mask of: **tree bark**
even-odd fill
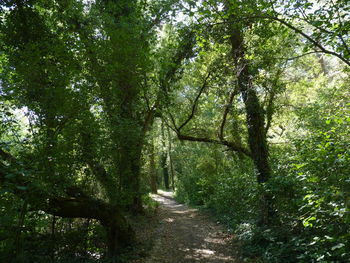
[[[155,159],[154,144],[153,139],[152,137],[149,149],[150,161],[150,182],[151,192],[155,194],[157,194],[157,177],[155,165]]]
[[[168,190],[170,189],[169,180],[169,175],[167,163],[167,152],[163,150],[161,160],[161,165],[163,174],[164,186],[166,190]]]
[[[256,169],[257,177],[257,181],[261,186],[268,181],[271,175],[271,170],[269,162],[268,151],[264,121],[265,119],[264,112],[259,100],[257,92],[254,87],[252,81],[254,76],[250,72],[250,67],[248,62],[245,58],[244,41],[243,34],[234,22],[232,22],[229,28],[231,36],[230,41],[233,59],[236,66],[238,84],[239,90],[244,102],[246,113],[246,119],[248,134],[248,140],[252,159],[253,159]],[[261,203],[260,206],[261,211],[260,212],[259,224],[266,226],[269,224],[272,213],[272,199],[262,187],[262,192],[260,198]]]
[[[119,172],[123,195],[127,201],[126,206],[131,211],[136,214],[143,212],[143,208],[142,203],[140,189],[140,167],[142,147],[143,145],[142,138],[134,138],[133,142],[131,138],[127,138],[120,148],[120,155],[118,165]]]

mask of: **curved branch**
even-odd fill
[[[238,87],[231,93],[227,107],[225,108],[223,120],[220,129],[219,140],[214,139],[205,137],[198,137],[187,135],[181,134],[181,129],[187,125],[194,116],[198,103],[198,101],[205,88],[207,87],[207,82],[211,74],[210,71],[206,77],[203,84],[198,93],[193,103],[191,112],[186,120],[178,127],[176,125],[175,120],[171,112],[170,115],[174,128],[171,127],[175,132],[180,140],[194,141],[199,142],[210,143],[222,145],[228,147],[230,150],[242,153],[251,158],[252,156],[249,150],[242,146],[236,143],[224,140],[223,136],[223,132],[227,116],[234,97],[238,92]]]
[[[219,137],[220,140],[224,140],[224,129],[226,122],[227,116],[232,106],[233,101],[234,97],[238,94],[238,86],[236,85],[235,89],[231,93],[229,97],[229,100],[225,107],[225,109],[223,115],[222,121],[220,126]]]
[[[272,83],[272,88],[270,92],[270,96],[268,100],[268,104],[267,104],[265,112],[266,114],[266,118],[267,122],[265,128],[265,136],[266,136],[270,128],[272,122],[272,118],[274,113],[274,102],[276,95],[276,94],[273,88],[276,86],[281,75],[285,68],[285,64],[284,67],[278,69],[278,70],[274,79]]]
[[[192,106],[192,109],[190,115],[188,117],[177,129],[179,131],[188,124],[191,119],[193,118],[197,107],[198,101],[205,88],[207,87],[207,82],[211,74],[211,72],[209,72],[204,80],[203,84],[199,91],[199,92],[196,97]]]

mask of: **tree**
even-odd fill
[[[206,3],[198,7],[200,8],[198,20],[205,21],[206,27],[197,33],[205,35],[201,40],[204,44],[210,41],[216,41],[221,44],[223,42],[230,47],[230,56],[226,60],[228,64],[234,65],[231,69],[231,77],[225,77],[235,79],[236,85],[228,95],[227,104],[223,113],[222,121],[219,125],[218,139],[186,135],[182,131],[187,124],[192,120],[198,107],[198,101],[215,77],[211,76],[217,74],[218,62],[213,63],[212,67],[208,67],[207,71],[202,78],[202,85],[199,90],[198,94],[195,98],[189,115],[182,123],[178,125],[173,121],[174,129],[180,139],[184,140],[197,141],[220,144],[225,146],[234,151],[238,152],[247,156],[254,161],[257,173],[257,182],[262,185],[266,184],[271,176],[271,170],[268,158],[267,134],[273,113],[273,103],[275,94],[279,92],[278,80],[282,70],[272,69],[281,63],[272,58],[270,54],[262,52],[261,47],[255,48],[246,43],[245,38],[249,38],[253,33],[262,42],[266,41],[266,37],[272,36],[273,32],[281,32],[279,27],[271,26],[262,31],[262,27],[267,25],[252,24],[250,21],[245,21],[241,19],[245,14],[250,12],[256,8],[253,3],[242,4],[237,2],[218,2],[214,1],[211,3]],[[243,146],[237,139],[229,141],[225,138],[224,134],[228,113],[230,112],[234,98],[240,93],[246,112],[246,124],[248,143],[248,147]],[[260,221],[262,225],[268,225],[273,210],[270,197],[263,191],[261,198],[261,214]],[[258,98],[264,95],[257,91],[257,86],[259,82],[258,73],[266,69],[270,71],[269,73],[275,74],[269,81],[265,81],[263,88],[269,98],[268,102],[263,106],[263,102]],[[217,5],[224,7],[221,11],[216,8]],[[269,46],[268,47],[278,52],[275,47]],[[280,41],[286,41],[287,38],[282,37]],[[257,58],[255,59],[248,59],[249,56]],[[210,43],[206,45],[210,48]]]
[[[64,32],[67,21],[60,22],[61,5],[48,6],[46,2],[40,3],[28,3],[20,1],[9,4],[9,10],[5,15],[5,24],[2,31],[5,55],[8,61],[5,68],[6,78],[2,79],[5,94],[11,102],[16,103],[18,107],[27,107],[28,114],[33,116],[32,122],[33,132],[31,142],[35,149],[25,148],[20,150],[24,152],[16,158],[2,149],[2,159],[6,169],[1,179],[4,184],[12,184],[23,190],[13,189],[13,194],[25,199],[33,209],[38,209],[57,216],[75,218],[93,218],[99,220],[107,231],[109,255],[114,256],[120,247],[130,243],[134,238],[131,230],[121,211],[112,200],[106,201],[97,199],[79,187],[75,181],[81,168],[75,169],[70,167],[81,167],[84,163],[88,164],[97,180],[101,182],[103,177],[110,177],[104,167],[97,162],[94,155],[86,158],[86,150],[93,150],[82,143],[80,150],[76,145],[79,139],[94,140],[89,134],[84,134],[84,127],[87,123],[91,126],[95,121],[87,106],[88,98],[83,90],[87,86],[79,84],[81,65],[78,61],[79,55],[74,52],[78,41],[71,32]],[[36,188],[37,184],[54,189],[43,192]],[[29,179],[18,172],[20,168],[28,172]],[[82,5],[71,3],[73,7],[81,10]],[[65,156],[72,150],[82,153]],[[11,170],[17,175],[12,177],[7,174]],[[111,190],[105,189],[109,198],[115,197],[107,190]],[[74,136],[82,123],[83,129]],[[73,160],[82,157],[81,161]],[[72,181],[69,177],[76,178]]]
[[[114,257],[119,248],[132,242],[134,237],[133,232],[123,215],[124,206],[138,213],[142,208],[140,188],[140,162],[144,141],[145,133],[148,129],[147,111],[141,97],[142,91],[147,91],[145,79],[149,69],[149,46],[153,33],[154,21],[145,20],[143,7],[135,1],[131,2],[99,1],[88,6],[76,1],[67,1],[54,4],[50,1],[8,1],[3,19],[2,36],[5,62],[2,83],[7,99],[19,108],[26,107],[31,119],[33,132],[30,143],[34,148],[33,152],[29,147],[23,149],[24,154],[13,155],[2,149],[3,165],[8,168],[2,176],[2,181],[31,189],[27,184],[44,183],[54,189],[43,194],[26,194],[31,205],[38,209],[58,216],[76,218],[93,218],[99,220],[107,231],[109,256]],[[83,190],[78,182],[82,174],[88,176],[92,175],[102,189],[102,195]],[[15,170],[19,168],[29,170],[33,180],[28,182],[23,176],[18,176],[15,181],[8,180],[8,169]],[[20,162],[32,158],[35,169],[29,169],[30,165],[19,166]],[[17,189],[14,194],[24,197]],[[87,165],[89,169],[82,168]],[[84,13],[84,8],[89,11]]]

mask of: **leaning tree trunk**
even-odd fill
[[[244,42],[241,30],[232,21],[230,29],[231,36],[230,39],[233,59],[236,66],[237,77],[238,83],[238,87],[244,102],[246,113],[246,121],[247,125],[249,146],[256,170],[257,176],[257,181],[261,186],[268,181],[271,175],[271,171],[269,163],[267,142],[265,128],[265,118],[263,110],[259,100],[257,92],[252,84],[253,76],[250,72],[250,67],[248,62],[245,58]],[[260,198],[260,213],[259,224],[266,226],[269,224],[272,212],[272,201],[270,197],[262,187],[262,192]]]
[[[13,173],[13,169],[9,169],[9,167],[4,165],[1,160],[8,162],[12,166],[18,168],[27,169],[21,167],[21,164],[10,154],[0,149],[0,168],[5,168],[0,170],[0,184],[4,184],[20,186],[30,190],[22,190],[17,187],[13,189],[13,194],[22,199],[28,201],[32,211],[44,211],[49,214],[66,218],[77,218],[96,219],[104,226],[107,236],[107,254],[114,258],[122,248],[135,242],[135,234],[133,230],[122,213],[120,207],[95,198],[90,196],[81,189],[77,187],[71,190],[75,195],[62,197],[50,195],[35,188],[35,184],[29,181],[27,177],[19,173],[14,177],[7,177],[8,173]]]
[[[264,115],[256,91],[252,86],[250,81],[246,78],[248,74],[248,69],[243,69],[238,79],[242,97],[245,105],[248,131],[248,138],[250,149],[257,173],[257,181],[261,186],[269,180],[271,173],[268,157],[268,152],[265,129],[264,122]],[[269,224],[272,213],[272,206],[271,202],[272,200],[263,187],[261,190],[260,202],[260,213],[259,224],[265,226]]]

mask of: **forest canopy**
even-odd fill
[[[223,224],[234,233],[240,243],[241,257],[256,262],[344,262],[350,261],[350,93],[349,89],[350,43],[350,2],[346,0],[245,0],[212,0],[202,1],[182,0],[1,0],[0,8],[0,262],[97,262],[125,262],[124,251],[137,246],[137,222],[157,206],[148,196],[159,188],[174,191],[178,201],[208,209]]]

